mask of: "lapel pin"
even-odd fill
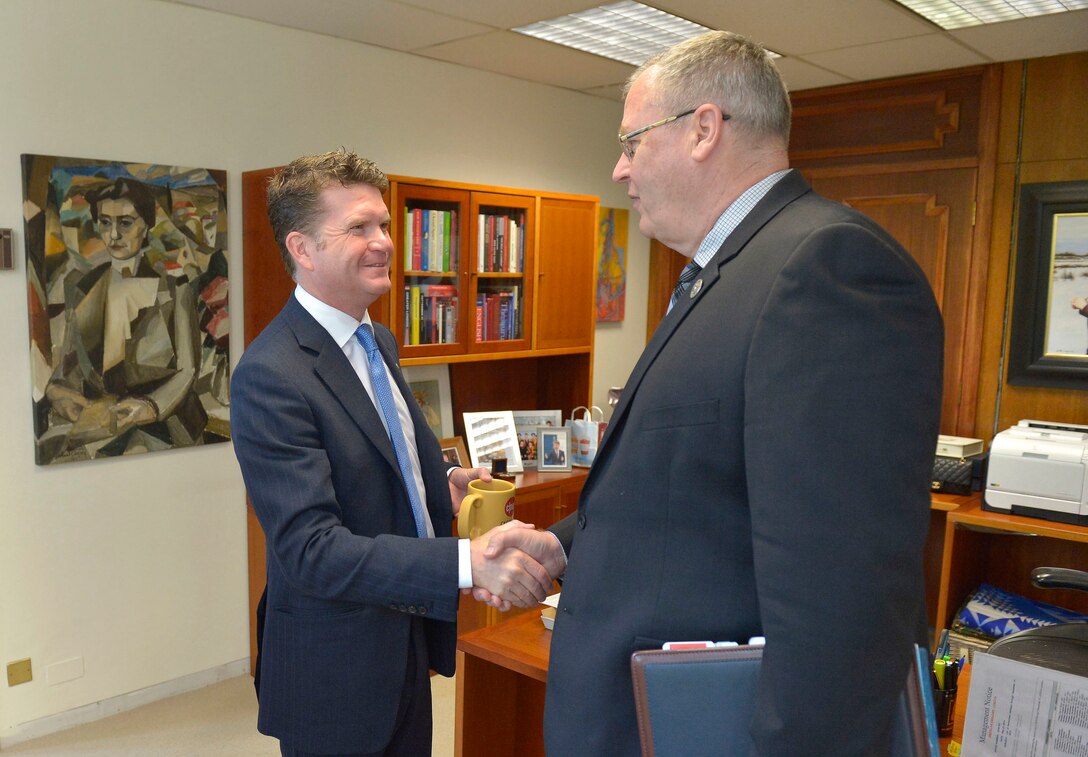
[[[698,294],[701,289],[703,281],[700,277],[694,283],[689,294],[689,298],[694,299]]]

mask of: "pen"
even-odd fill
[[[945,678],[946,676],[947,689],[956,689],[958,677],[959,667],[958,662],[954,661],[946,665],[946,669]]]
[[[934,663],[934,672],[939,689],[944,690],[945,688],[945,681],[946,665],[944,659],[937,659]]]

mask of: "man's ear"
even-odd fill
[[[312,271],[314,266],[311,256],[314,244],[310,237],[303,233],[298,231],[292,231],[285,237],[285,244],[295,263],[296,269]]]
[[[697,161],[703,161],[709,156],[723,139],[726,123],[719,108],[711,104],[703,104],[692,115],[695,137],[692,152],[693,159]]]

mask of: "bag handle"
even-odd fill
[[[583,406],[579,406],[574,409],[571,414],[571,420],[579,419],[578,420],[604,422],[604,415],[603,410],[599,407],[594,405],[589,407]],[[579,410],[584,411],[582,418],[578,419],[576,417]],[[593,411],[599,414],[600,418],[594,418]]]

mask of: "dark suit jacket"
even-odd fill
[[[390,441],[376,409],[340,347],[292,296],[282,311],[245,351],[232,377],[232,436],[249,496],[268,542],[266,610],[260,647],[259,730],[307,752],[372,752],[384,747],[392,731],[404,680],[413,619],[424,619],[429,666],[445,676],[454,673],[458,566],[445,464],[438,446],[397,367],[395,340],[387,329],[375,324],[378,343],[411,410],[435,539],[418,539],[407,495]]]
[[[553,527],[570,555],[551,647],[545,722],[548,755],[638,755],[638,739],[629,665],[630,653],[672,640],[737,640],[765,634],[767,643],[750,732],[758,755],[883,755],[894,703],[906,680],[912,644],[925,638],[922,553],[929,520],[929,482],[939,423],[943,329],[932,291],[916,263],[888,234],[862,215],[814,194],[799,173],[784,177],[734,231],[655,333],[626,383],[584,487],[577,513]]]

